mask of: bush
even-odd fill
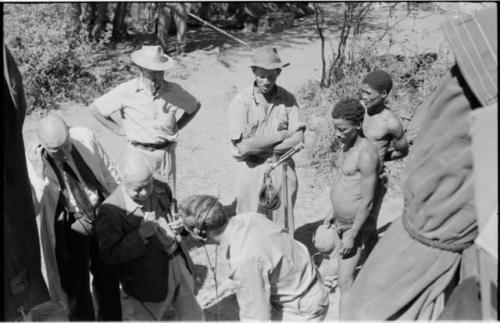
[[[315,167],[323,178],[328,177],[337,160],[336,155],[339,145],[335,138],[330,113],[335,103],[344,98],[351,97],[359,97],[359,86],[364,76],[372,70],[381,69],[389,73],[393,80],[393,88],[387,99],[387,105],[401,120],[406,131],[412,119],[418,108],[435,89],[439,82],[451,65],[451,57],[447,50],[436,53],[417,54],[408,52],[398,55],[386,54],[382,55],[376,54],[388,51],[387,49],[371,45],[364,45],[352,44],[356,56],[342,67],[341,74],[341,79],[327,88],[321,88],[319,82],[309,82],[298,91],[298,96],[309,131],[313,131],[314,142],[309,143],[312,147],[311,166]]]
[[[58,103],[69,100],[85,101],[107,85],[99,73],[92,69],[96,57],[94,53],[105,45],[110,36],[109,31],[100,43],[90,43],[83,30],[79,33],[74,33],[71,27],[71,21],[69,16],[70,4],[64,3],[55,3],[51,4],[4,4],[4,33],[7,45],[10,49],[19,67],[23,80],[28,108],[27,113],[39,110],[57,108]]]

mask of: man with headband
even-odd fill
[[[216,198],[208,195],[193,195],[181,202],[179,211],[186,229],[192,233],[193,237],[200,239],[207,243],[221,245],[231,267],[230,277],[238,286],[236,294],[240,310],[240,320],[256,320],[260,321],[277,320],[323,320],[329,307],[329,290],[320,283],[313,263],[306,247],[286,233],[282,227],[258,213],[244,213],[228,218]]]

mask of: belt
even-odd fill
[[[158,150],[168,147],[169,145],[173,143],[174,142],[168,141],[166,141],[162,143],[142,143],[135,141],[130,141],[130,144],[136,147],[151,151]]]
[[[176,247],[173,251],[172,253],[168,252],[168,259],[172,259],[177,256],[182,254],[182,248],[180,248],[180,247],[176,242],[175,247]]]

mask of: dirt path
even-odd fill
[[[238,91],[252,82],[252,76],[248,64],[250,50],[243,47],[230,47],[219,56],[225,61],[226,66],[218,60],[217,48],[196,50],[178,59],[178,66],[172,80],[180,83],[202,101],[202,109],[193,121],[181,132],[177,149],[178,171],[178,196],[181,200],[191,194],[216,194],[224,204],[231,204],[234,198],[234,179],[235,163],[230,154],[226,117],[229,102]],[[296,27],[278,34],[264,35],[244,35],[236,33],[251,44],[253,48],[266,44],[276,46],[283,60],[291,63],[290,67],[284,69],[278,81],[280,85],[295,93],[299,87],[309,80],[318,78],[321,65],[320,56],[320,43],[315,34],[314,17],[309,17],[296,22]],[[309,152],[307,148],[296,156],[299,189],[295,212],[298,240],[307,240],[330,207],[328,190],[323,181],[318,180],[315,170],[309,167]],[[237,320],[237,304],[227,281],[229,267],[219,254],[217,265],[218,269],[219,293],[222,300],[217,309],[212,275],[203,248],[198,246],[191,249],[191,254],[196,264],[197,298],[206,311],[207,319]],[[90,128],[97,136],[113,160],[119,161],[125,144],[124,138],[114,135],[95,121],[84,106],[70,103],[63,105],[60,112],[71,126],[84,126]],[[401,214],[402,200],[397,184],[386,196],[381,213],[379,227],[383,226]],[[23,132],[26,142],[30,142],[34,135],[33,129],[36,116],[27,118]],[[337,309],[335,305],[338,295],[334,292],[331,296],[331,306],[327,319],[336,319]],[[315,138],[313,133],[306,131],[306,146]],[[213,264],[215,248],[208,246],[208,252]],[[132,319],[128,308],[124,305],[124,317]],[[336,37],[331,31],[325,35],[330,41]]]

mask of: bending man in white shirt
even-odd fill
[[[323,320],[329,307],[329,290],[319,282],[316,270],[306,247],[286,233],[281,226],[267,219],[265,215],[254,213],[241,213],[229,219],[224,213],[222,205],[214,197],[206,195],[192,195],[182,202],[179,210],[185,227],[194,237],[209,243],[221,245],[231,267],[231,277],[238,286],[236,294],[240,310],[240,320]]]

